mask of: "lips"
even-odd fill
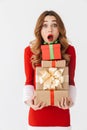
[[[53,35],[51,34],[50,33],[47,37],[47,38],[49,41],[53,41]]]

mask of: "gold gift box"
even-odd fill
[[[46,104],[46,106],[50,106],[48,105],[54,106],[58,106],[58,101],[61,101],[62,97],[68,97],[69,95],[69,91],[67,90],[53,90],[51,93],[51,90],[36,90],[35,89],[34,94],[36,97],[34,100],[34,104],[36,105],[41,102],[47,103]]]
[[[34,95],[36,95],[36,97],[34,101],[34,104],[39,104],[37,103],[42,102],[46,103],[47,106],[52,105],[52,106],[56,106],[58,105],[58,101],[61,101],[61,98],[64,97],[68,97],[69,95],[69,71],[67,66],[66,68],[66,61],[64,60],[48,61],[43,61],[43,59],[41,63],[42,67],[36,67],[35,74],[36,72],[36,78],[35,76],[36,84],[35,83],[36,90],[34,91]],[[58,79],[60,83],[57,87]],[[56,86],[52,86],[52,84],[54,85]],[[57,83],[54,83],[55,82]]]
[[[64,60],[54,60],[52,61],[48,60],[50,61],[42,60],[41,63],[42,67],[65,67],[66,65],[66,61]]]

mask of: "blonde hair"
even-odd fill
[[[68,64],[70,60],[70,58],[68,54],[66,54],[66,51],[69,45],[68,42],[66,35],[66,30],[63,22],[59,15],[55,12],[51,10],[52,11],[44,11],[39,17],[37,21],[36,26],[34,32],[36,38],[35,40],[31,42],[31,50],[33,53],[32,57],[31,58],[32,65],[34,68],[37,64],[41,63],[41,58],[42,60],[41,55],[41,47],[40,47],[43,42],[43,40],[41,36],[41,31],[44,19],[47,15],[54,16],[56,18],[58,26],[59,34],[59,35],[58,39],[61,45],[61,48],[62,58],[66,60]]]

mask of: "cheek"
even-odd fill
[[[43,39],[46,37],[46,32],[45,34],[44,30],[41,30],[41,35]]]
[[[55,32],[56,37],[60,36],[59,35],[59,31],[57,29]]]
[[[57,37],[59,37],[59,31],[57,34]]]
[[[43,38],[43,30],[41,30],[41,35]]]

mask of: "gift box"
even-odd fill
[[[58,90],[60,91],[56,90],[44,90],[46,91],[40,90],[36,90],[35,89],[34,94],[36,97],[34,101],[34,103],[35,105],[41,102],[47,103],[46,104],[46,106],[50,106],[48,105],[54,106],[58,106],[58,101],[61,101],[62,97],[68,97],[69,95],[69,91],[67,90]]]
[[[66,65],[66,60],[54,60],[50,61],[42,60],[41,62],[41,66],[44,67],[65,67]]]
[[[61,59],[61,50],[60,46],[61,48],[60,44],[53,44],[51,45],[41,45],[42,55],[42,60],[50,60],[57,59]]]
[[[68,67],[64,67],[60,68],[54,67],[50,68],[52,67],[43,67],[45,68],[41,67],[36,67],[35,74],[36,72],[36,78],[35,76],[36,85],[35,83],[36,87],[35,85],[36,90],[47,90],[51,89],[58,90],[65,90],[69,89],[69,79],[68,72],[69,74],[68,69]]]

